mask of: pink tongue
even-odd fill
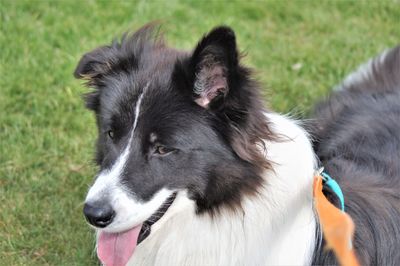
[[[111,233],[101,232],[98,240],[97,253],[100,260],[104,265],[109,266],[125,266],[128,261],[132,255],[135,248],[137,244],[137,240],[141,229],[141,225],[140,225],[127,231],[119,233]]]

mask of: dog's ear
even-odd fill
[[[108,46],[103,46],[85,54],[80,60],[74,72],[74,77],[79,79],[83,79],[87,81],[86,85],[89,87],[94,87],[95,90],[85,94],[83,97],[87,108],[91,110],[97,111],[99,104],[99,92],[98,88],[99,78],[109,70],[112,63],[112,59],[116,56],[114,56],[112,47]]]
[[[89,81],[87,85],[91,86],[95,79],[108,71],[112,62],[111,61],[114,56],[112,47],[108,46],[103,46],[85,54],[80,60],[74,72],[74,77],[80,79],[84,79]]]
[[[228,27],[222,26],[214,29],[202,38],[195,49],[191,58],[190,63],[192,71],[193,83],[193,90],[196,103],[205,108],[216,108],[227,97],[234,74],[238,65],[238,53],[236,47],[235,33]]]

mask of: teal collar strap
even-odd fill
[[[345,211],[344,200],[344,196],[342,191],[338,183],[326,173],[324,172],[321,173],[321,174],[323,181],[324,186],[326,186],[330,188],[336,195],[339,198],[341,206],[341,210],[344,212]]]

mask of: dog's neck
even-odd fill
[[[276,142],[266,142],[266,157],[273,162],[273,169],[265,172],[265,184],[258,195],[243,199],[242,209],[235,211],[222,209],[220,213],[211,218],[208,214],[197,215],[195,211],[196,207],[194,202],[189,199],[186,192],[180,192],[168,211],[160,221],[153,225],[151,235],[137,247],[129,263],[133,265],[276,265],[310,264],[315,243],[316,223],[313,208],[312,190],[313,174],[316,166],[314,154],[306,132],[292,120],[276,114],[268,114],[274,131],[283,136],[283,140]]]

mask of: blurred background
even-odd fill
[[[223,24],[233,27],[236,32],[240,49],[247,55],[243,61],[256,69],[256,75],[263,85],[265,102],[272,108],[280,112],[287,112],[296,117],[305,117],[312,109],[313,103],[328,93],[332,86],[339,83],[347,73],[372,56],[400,42],[400,1],[231,1],[227,2],[221,1],[76,1],[0,0],[0,240],[0,265],[95,265],[94,237],[82,214],[83,199],[96,171],[92,160],[96,133],[95,122],[92,114],[84,108],[81,96],[86,90],[80,81],[74,80],[72,73],[82,54],[100,45],[107,44],[127,31],[133,31],[149,21],[160,20],[170,46],[191,50],[201,36],[216,25]]]

